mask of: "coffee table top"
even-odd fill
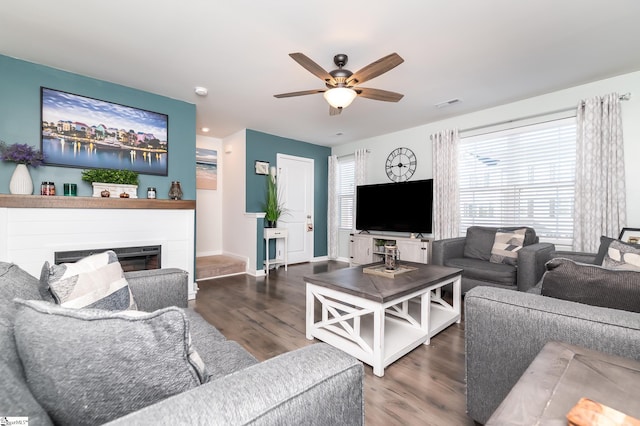
[[[392,278],[363,273],[363,268],[377,264],[364,265],[317,274],[304,277],[305,282],[329,288],[378,302],[383,303],[450,279],[462,273],[461,269],[442,266],[409,262],[401,262],[417,269],[400,274]]]

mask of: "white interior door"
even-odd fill
[[[313,256],[314,232],[313,228],[314,196],[314,160],[308,158],[277,154],[277,169],[278,191],[287,212],[280,217],[277,227],[288,228],[288,263],[294,263],[307,262],[312,260]],[[281,246],[276,250],[282,250]]]

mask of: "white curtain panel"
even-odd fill
[[[366,175],[368,152],[366,149],[360,149],[355,151],[355,186],[362,185],[366,184]],[[354,206],[357,206],[357,192],[354,192]],[[352,226],[355,231],[355,219]]]
[[[440,131],[430,136],[432,146],[434,190],[433,195],[433,232],[435,240],[458,237],[460,224],[459,201],[458,153],[459,140],[458,129]]]
[[[600,235],[616,238],[622,227],[626,226],[626,204],[624,155],[620,98],[618,94],[614,93],[601,97],[596,97],[582,101],[578,106],[577,113],[576,178],[574,212],[574,250],[594,253],[598,251]]]
[[[339,254],[338,252],[339,238],[339,220],[338,185],[338,161],[337,156],[332,155],[328,157],[328,239],[329,259],[337,259]]]

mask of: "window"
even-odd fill
[[[475,136],[461,138],[459,153],[460,196],[461,230],[463,234],[470,225],[511,226],[526,225],[534,228],[538,236],[546,241],[570,245],[573,237],[573,218],[576,130],[575,117],[573,117]]]
[[[345,229],[352,230],[354,225],[355,195],[355,160],[353,156],[340,158],[338,161],[338,192],[339,214],[339,229]]]

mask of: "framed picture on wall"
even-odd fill
[[[262,161],[256,160],[255,163],[255,173],[261,175],[268,175],[269,173],[269,162]]]
[[[217,151],[215,150],[196,147],[196,188],[200,189],[217,190]]]
[[[65,167],[123,169],[130,170],[143,174],[168,176],[168,115],[47,88],[41,86],[41,149],[45,157],[44,164]]]
[[[640,228],[629,228],[623,227],[619,236],[619,240],[627,243],[636,244],[640,244]]]

